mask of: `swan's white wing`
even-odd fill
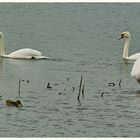
[[[32,59],[30,58],[39,59],[49,59],[49,57],[43,56],[42,56],[41,52],[38,51],[33,49],[27,48],[23,49],[22,49],[15,51],[8,55],[4,55],[4,57],[12,58],[23,59]]]
[[[135,53],[137,54],[134,54],[128,57],[130,58],[128,59],[135,60],[140,57],[140,53]]]
[[[134,77],[138,82],[140,79],[140,57],[138,58],[137,59],[134,64],[131,72],[131,76]]]
[[[12,52],[13,53],[9,54],[9,57],[15,58],[18,57],[33,56],[41,56],[41,52],[28,48],[24,48],[26,49],[22,49]]]

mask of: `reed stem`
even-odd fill
[[[19,85],[18,92],[20,98],[20,94],[21,82],[21,78],[19,78]]]
[[[81,76],[80,84],[79,89],[79,91],[77,99],[80,100],[79,98],[80,98],[81,89],[82,85],[83,76]]]
[[[84,97],[85,85],[85,84],[84,82],[82,89],[82,96]]]

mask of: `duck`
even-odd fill
[[[30,48],[25,48],[17,50],[9,54],[5,54],[4,46],[5,48],[4,43],[4,36],[2,32],[0,32],[0,56],[4,58],[17,59],[49,59],[49,57],[43,56],[41,52],[38,51]]]
[[[124,32],[122,32],[120,37],[119,40],[124,39],[125,39],[124,49],[123,50],[123,54],[122,58],[126,60],[136,60],[139,56],[140,58],[140,53],[136,53],[132,55],[129,56],[129,46],[131,37],[130,32],[126,31]]]
[[[22,107],[23,107],[23,106],[20,100],[14,101],[10,100],[6,100],[6,105],[9,106]]]
[[[48,87],[46,88],[51,90],[53,88],[49,85],[51,84],[48,82],[47,86]]]

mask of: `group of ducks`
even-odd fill
[[[123,53],[123,59],[128,60],[134,60],[135,61],[131,71],[131,76],[135,78],[138,83],[140,84],[140,53],[137,53],[130,56],[128,56],[129,52],[129,45],[131,37],[129,32],[122,32],[121,34],[121,38],[120,36],[119,40],[124,38],[125,40],[124,48]]]

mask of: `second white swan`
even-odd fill
[[[49,59],[49,57],[43,56],[42,57],[42,53],[36,50],[28,48],[20,49],[11,53],[7,55],[5,54],[4,45],[4,37],[2,32],[0,32],[0,56],[3,57],[7,58],[20,59]]]
[[[140,84],[140,57],[138,57],[134,63],[134,64],[131,71],[131,76],[135,78],[138,83]]]
[[[137,53],[130,56],[128,56],[129,52],[129,45],[131,37],[129,32],[122,32],[121,34],[121,38],[120,36],[119,40],[124,38],[125,39],[125,43],[123,53],[123,59],[136,60],[139,56],[140,58],[140,53]]]

